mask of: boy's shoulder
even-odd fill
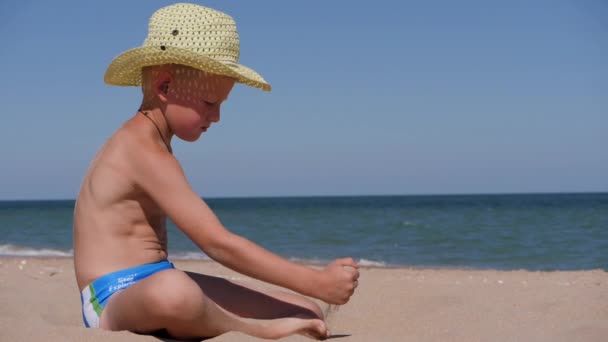
[[[147,122],[141,122],[142,119],[135,116],[127,121],[115,131],[106,143],[108,147],[110,155],[115,155],[129,165],[135,165],[136,163],[150,161],[158,158],[163,159],[175,159],[172,154],[166,150],[163,146],[157,143],[153,137],[156,132],[151,133]]]
[[[135,116],[127,122],[116,131],[114,144],[117,149],[116,153],[120,158],[128,173],[128,177],[132,182],[141,187],[144,191],[149,192],[156,190],[157,187],[164,186],[173,182],[177,179],[182,180],[186,177],[179,162],[157,137],[157,132],[152,128],[146,118],[142,116]]]
[[[165,150],[151,139],[146,137],[146,130],[139,125],[132,118],[119,127],[107,140],[97,153],[86,176],[91,184],[102,191],[113,193],[111,197],[128,195],[130,193],[142,191],[140,185],[148,179],[151,173],[168,173],[167,168],[172,168],[179,164],[172,154]]]

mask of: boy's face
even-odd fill
[[[196,141],[213,123],[220,122],[220,106],[227,98],[235,82],[232,78],[207,73],[191,68],[179,68],[174,71],[172,81],[168,83],[167,96],[167,119],[175,135],[186,141]]]

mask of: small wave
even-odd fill
[[[62,250],[46,248],[36,248],[12,245],[13,244],[4,244],[0,246],[0,257],[73,257],[73,250]],[[170,255],[170,259],[177,260],[211,260],[205,253],[190,251],[171,253]],[[322,265],[328,264],[332,261],[318,258],[288,258],[292,261],[309,264]],[[358,260],[358,265],[366,267],[386,267],[385,263],[381,261],[370,260],[362,258]]]
[[[29,247],[17,246],[9,244],[0,245],[0,257],[12,257],[16,256],[23,257],[70,257],[74,254],[72,250],[64,251],[66,250],[60,250],[44,248],[38,249]]]
[[[300,258],[292,257],[288,259],[293,262],[305,264],[322,265],[329,263],[329,261],[317,258]]]
[[[409,221],[405,220],[400,223],[404,226],[413,226],[417,224],[414,222]]]
[[[319,265],[324,265],[329,264],[333,260],[327,260],[316,258],[290,258],[289,260],[296,262],[308,264]],[[378,261],[361,258],[357,262],[360,266],[367,267],[387,267],[386,263],[382,261]]]
[[[381,261],[377,261],[364,259],[360,259],[357,263],[361,266],[374,267],[386,267],[386,263]]]

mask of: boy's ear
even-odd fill
[[[162,93],[166,95],[168,92],[169,82],[167,81],[165,82],[163,82],[160,86],[160,90]]]
[[[169,90],[170,85],[173,79],[172,75],[166,70],[161,70],[159,74],[155,81],[154,88],[155,93],[161,101],[165,102],[167,101],[167,97]]]

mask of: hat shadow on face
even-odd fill
[[[173,101],[177,104],[194,109],[199,108],[206,103],[220,103],[226,99],[236,80],[226,76],[212,74],[196,69],[184,66],[179,66],[173,69],[173,81],[171,85],[171,96]]]

